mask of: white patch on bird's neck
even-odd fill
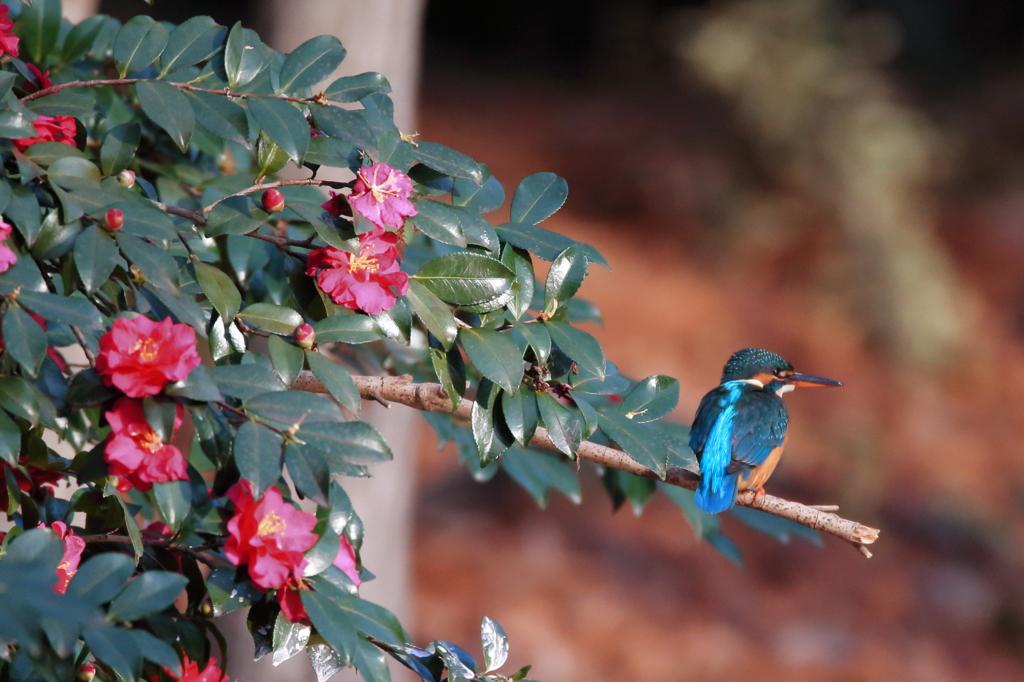
[[[764,384],[760,381],[755,379],[749,379],[745,380],[737,380],[737,382],[742,383],[753,385],[759,388],[764,388]]]
[[[776,394],[781,397],[785,393],[795,390],[796,386],[789,384],[785,384],[776,390]]]

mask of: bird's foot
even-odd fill
[[[764,486],[759,486],[754,492],[753,505],[758,505],[762,501],[766,494]]]

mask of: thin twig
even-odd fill
[[[190,556],[212,568],[223,566],[234,566],[231,562],[215,555],[211,556],[205,554],[198,550],[179,546],[168,540],[155,540],[141,539],[141,545],[149,547],[162,548],[182,553]],[[132,544],[131,538],[127,536],[108,534],[103,535],[81,536],[85,542],[109,542],[121,544]]]
[[[425,383],[414,383],[407,374],[401,377],[385,376],[352,376],[362,397],[367,400],[381,398],[423,411],[453,414],[464,419],[470,419],[473,403],[463,399],[455,408],[441,384]],[[755,496],[754,491],[744,491],[738,495],[737,504],[761,510],[793,521],[810,528],[828,533],[847,541],[859,548],[876,542],[880,530],[805,505],[769,495]],[[635,461],[621,450],[585,441],[578,447],[577,458],[646,478],[689,489],[695,489],[699,479],[693,472],[677,467],[669,467],[663,478]],[[292,389],[320,393],[329,393],[324,385],[309,371],[303,371],[293,385]],[[544,428],[538,427],[531,444],[553,450],[557,449]]]
[[[263,190],[292,186],[323,186],[335,189],[340,189],[350,187],[352,183],[326,180],[320,180],[312,178],[304,178],[306,179],[286,180],[278,181],[253,185],[238,192],[228,195],[217,200],[202,209],[201,213],[205,215],[211,212],[216,205],[228,199],[241,196],[245,196],[259,192]]]
[[[69,325],[70,328],[75,336],[87,359],[91,368],[96,368],[96,357],[88,346],[88,345],[84,336],[77,326],[73,325]]]
[[[121,79],[107,79],[80,81],[72,81],[54,85],[21,98],[22,103],[27,102],[72,88],[130,85],[140,82],[153,81],[161,79],[119,78]],[[201,88],[187,83],[179,83],[163,80],[161,81],[181,90],[196,92],[203,92],[225,96],[230,99],[267,98],[300,103],[319,103],[321,99],[317,96],[299,98],[270,94],[248,93],[241,93],[233,92],[226,88],[222,89]]]
[[[250,415],[239,409],[220,401],[213,403],[221,408],[229,411],[239,416],[263,426],[283,436],[286,435],[286,431],[278,428],[259,419]]]

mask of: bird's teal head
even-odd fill
[[[811,375],[796,373],[790,363],[777,354],[763,349],[748,348],[736,352],[730,357],[723,370],[722,383],[730,381],[744,381],[757,384],[781,394],[798,386],[814,387],[841,386],[840,382]]]

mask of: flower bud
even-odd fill
[[[76,674],[76,679],[85,682],[91,682],[95,677],[96,672],[95,665],[91,661],[80,666]]]
[[[277,189],[269,189],[262,194],[261,201],[263,209],[269,213],[274,213],[282,211],[285,206],[285,199],[283,194]]]
[[[103,227],[109,231],[113,232],[119,230],[123,226],[124,220],[123,210],[118,209],[109,209],[106,213],[104,218]]]
[[[134,186],[136,181],[136,176],[134,172],[130,170],[125,170],[117,175],[118,182],[126,188],[130,188]]]
[[[293,339],[299,347],[306,350],[311,349],[315,341],[315,332],[312,326],[306,323],[303,323],[295,328],[293,335]]]
[[[207,618],[213,615],[213,610],[212,606],[210,602],[205,601],[200,604],[199,612],[202,616]]]

